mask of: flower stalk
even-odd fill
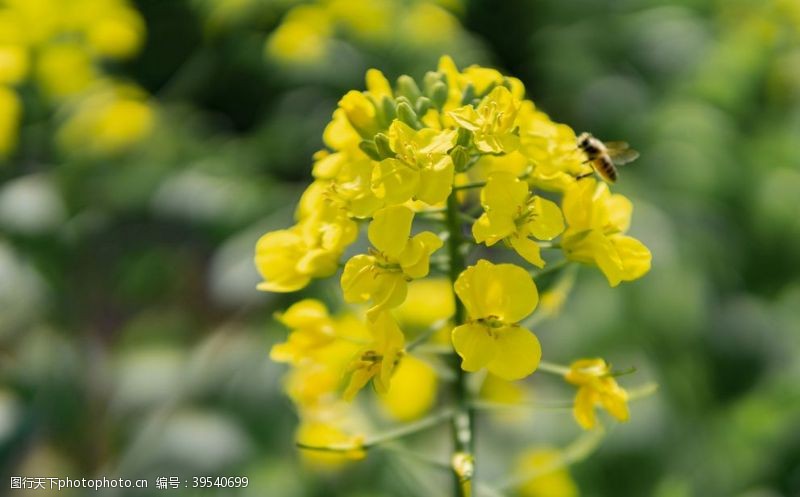
[[[455,480],[455,495],[459,497],[469,497],[474,473],[474,414],[470,406],[471,401],[469,389],[467,382],[467,374],[460,366],[461,359],[456,353],[452,353],[452,360],[456,374],[453,390],[456,406],[452,422],[453,434],[453,451],[452,462]],[[460,210],[456,191],[452,191],[447,200],[446,221],[448,233],[449,271],[450,280],[454,284],[466,266],[462,251],[463,239]],[[466,317],[465,307],[458,297],[454,294],[455,307],[454,324],[457,326],[465,323]]]

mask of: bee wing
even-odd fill
[[[621,151],[629,149],[630,147],[628,143],[624,141],[611,141],[607,142],[603,142],[605,146],[609,152],[617,151]]]
[[[637,159],[640,154],[636,150],[628,148],[623,149],[609,149],[609,155],[616,166],[620,166],[631,162]]]

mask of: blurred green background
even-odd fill
[[[407,73],[420,78],[446,52],[461,66],[485,63],[524,80],[530,98],[555,119],[608,140],[625,139],[643,155],[623,171],[617,189],[636,204],[632,232],[653,251],[653,270],[644,278],[611,291],[598,271],[584,270],[563,315],[537,331],[548,359],[564,363],[578,356],[602,356],[639,370],[631,382],[653,380],[661,385],[657,395],[632,405],[632,422],[615,428],[596,455],[570,469],[582,495],[626,497],[800,497],[800,3],[796,0],[571,0],[449,1],[137,0],[1,0],[0,9],[0,215],[0,494],[6,495],[10,475],[141,477],[247,475],[251,485],[240,492],[169,490],[171,495],[382,496],[430,495],[430,482],[387,454],[378,453],[335,474],[317,474],[306,467],[293,447],[294,413],[279,384],[284,368],[267,360],[268,347],[286,334],[271,316],[297,296],[258,293],[251,252],[260,233],[290,225],[294,203],[310,179],[311,157],[340,95],[362,87],[365,69],[378,67],[391,78]],[[482,476],[499,476],[510,467],[508,440],[556,441],[576,429],[564,415],[535,422],[500,426],[498,435],[478,438]],[[306,294],[331,295],[336,283],[315,283]],[[105,490],[98,495],[155,495],[147,492]],[[59,496],[95,494],[87,490],[60,491]]]

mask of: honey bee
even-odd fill
[[[578,138],[578,146],[588,158],[585,162],[591,163],[594,170],[602,179],[609,183],[614,183],[618,178],[617,167],[633,161],[640,156],[636,150],[630,148],[627,142],[603,142],[587,132],[583,132]],[[594,173],[590,172],[576,177],[579,179],[589,176]]]

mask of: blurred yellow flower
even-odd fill
[[[651,264],[651,254],[648,248],[638,240],[625,234],[629,228],[633,206],[627,198],[619,194],[611,194],[605,182],[597,183],[593,178],[585,178],[577,182],[565,192],[562,204],[568,227],[562,238],[562,248],[569,259],[585,263],[597,265],[604,274],[611,286],[617,286],[620,282],[635,280],[648,272]]]
[[[347,462],[364,459],[367,455],[363,447],[364,437],[360,435],[349,435],[332,424],[320,421],[304,421],[298,428],[296,436],[297,443],[303,445],[311,447],[329,447],[339,449],[335,451],[305,450],[301,452],[304,460],[317,469],[335,469]]]
[[[367,324],[373,340],[358,352],[357,356],[349,366],[350,379],[342,397],[346,400],[350,400],[372,379],[375,391],[382,394],[388,392],[392,375],[404,354],[404,336],[389,312],[384,311],[379,313]]]
[[[403,303],[396,309],[395,315],[402,324],[414,327],[428,327],[433,325],[437,322],[451,318],[455,311],[452,291],[453,291],[450,281],[444,278],[426,278],[428,279],[415,280],[409,283],[407,297]]]
[[[0,44],[0,84],[5,84],[12,85],[20,82],[26,78],[29,68],[30,61],[28,52],[25,46],[17,44]]]
[[[333,322],[326,308],[322,302],[312,299],[306,299],[295,303],[284,312],[276,316],[281,323],[292,330],[286,342],[274,345],[270,352],[270,358],[277,362],[285,362],[296,363],[309,356],[310,353],[329,344],[336,339]]]
[[[380,403],[388,414],[393,418],[399,421],[411,421],[421,417],[428,412],[435,403],[438,391],[438,381],[436,372],[428,363],[407,354],[398,364],[392,377],[390,390],[379,395]]]
[[[144,23],[139,14],[131,9],[120,6],[97,16],[88,24],[86,36],[89,47],[99,56],[114,59],[122,59],[130,57],[138,52],[144,40]]]
[[[296,7],[289,12],[284,20],[267,40],[266,47],[267,54],[282,62],[312,64],[320,60],[327,54],[329,37],[332,30],[330,18],[325,9],[312,5],[302,5]]]
[[[12,90],[0,84],[0,158],[7,155],[16,147],[19,124],[21,118],[22,108],[21,103],[16,93]]]
[[[101,87],[73,103],[70,115],[58,132],[59,143],[65,149],[72,152],[94,155],[110,155],[127,151],[147,137],[154,128],[156,119],[155,112],[150,103],[146,101],[144,92],[133,86],[119,84],[108,87]]]
[[[517,253],[533,265],[543,267],[545,263],[540,254],[540,246],[529,237],[541,240],[552,240],[564,230],[564,222],[560,208],[554,202],[531,194],[528,185],[510,173],[498,171],[490,176],[486,185],[481,191],[481,202],[485,211],[471,228],[476,241],[491,246],[504,239]]]
[[[627,405],[628,395],[626,391],[618,385],[611,373],[610,366],[602,359],[581,359],[571,364],[569,372],[564,376],[567,381],[579,387],[575,400],[573,412],[576,420],[581,427],[587,430],[594,428],[597,424],[597,419],[595,411],[595,406],[601,406],[619,421],[626,421],[630,418]]]
[[[542,447],[529,450],[519,456],[516,466],[519,475],[535,473],[539,475],[522,484],[518,490],[523,497],[576,497],[580,494],[578,488],[572,479],[562,459],[560,451],[553,448]]]
[[[97,76],[96,72],[89,54],[80,44],[72,42],[66,42],[43,46],[37,57],[36,76],[39,84],[47,95],[55,99],[60,99],[74,95],[88,88]]]
[[[422,278],[428,274],[430,255],[442,246],[443,242],[436,234],[426,231],[410,237],[411,228],[414,215],[411,210],[403,206],[390,206],[376,212],[368,230],[368,237],[375,249],[370,255],[355,255],[345,265],[341,279],[341,285],[345,300],[352,303],[373,301],[367,315],[372,319],[381,310],[396,307],[404,301],[407,293],[407,280]]]
[[[339,259],[347,246],[353,242],[357,235],[357,227],[354,221],[348,218],[344,211],[327,197],[325,183],[313,182],[304,193],[299,204],[297,212],[298,223],[291,228],[267,233],[260,238],[256,245],[255,264],[264,281],[257,286],[259,290],[278,292],[292,292],[305,287],[314,278],[330,276],[336,271]]]
[[[541,347],[535,335],[517,323],[534,311],[538,301],[538,293],[532,278],[523,268],[510,264],[496,264],[480,259],[477,264],[464,270],[455,283],[455,292],[463,303],[469,316],[468,322],[455,328],[452,333],[453,345],[462,359],[462,367],[465,371],[474,372],[486,367],[490,372],[506,380],[520,379],[529,375],[535,370],[541,357]]]

